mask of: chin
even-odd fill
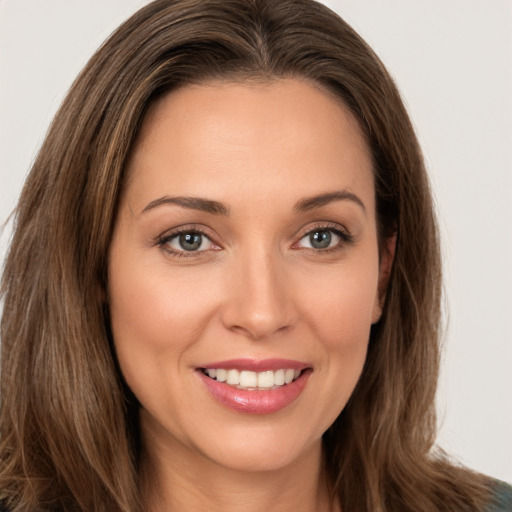
[[[223,467],[239,473],[259,473],[278,472],[291,466],[298,464],[307,457],[315,457],[321,453],[321,441],[306,447],[302,446],[287,446],[282,443],[263,442],[252,443],[253,446],[219,446],[219,449],[210,455],[213,461]]]
[[[266,419],[265,424],[249,428],[238,426],[233,426],[225,430],[223,435],[219,435],[212,430],[211,437],[200,436],[201,441],[194,446],[193,450],[202,454],[208,459],[225,468],[243,473],[274,472],[316,457],[320,457],[322,448],[322,430],[308,433],[297,425],[274,424]]]

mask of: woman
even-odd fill
[[[437,376],[440,279],[438,240],[428,183],[416,138],[393,82],[376,56],[348,26],[325,7],[310,1],[157,1],[141,9],[112,35],[81,73],[56,117],[26,183],[17,211],[15,232],[3,275],[1,452],[0,489],[7,510],[235,510],[402,511],[507,510],[507,489],[452,464],[432,449],[435,438],[434,396]]]

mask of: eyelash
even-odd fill
[[[329,254],[341,250],[346,246],[351,244],[355,241],[353,236],[338,224],[328,223],[320,223],[308,229],[301,235],[297,243],[316,232],[323,231],[328,231],[338,236],[340,240],[335,246],[321,249],[310,248],[306,247],[302,249],[317,254]]]
[[[212,244],[216,246],[215,242],[213,242],[211,237],[202,229],[194,225],[185,225],[175,229],[169,232],[169,231],[157,237],[156,241],[156,245],[170,255],[179,258],[196,257],[200,254],[204,254],[205,250],[190,251],[180,250],[175,250],[170,247],[169,243],[181,235],[188,234],[197,234],[209,240]]]
[[[178,258],[195,257],[207,251],[205,250],[189,251],[172,249],[168,244],[173,240],[183,234],[197,234],[208,239],[212,244],[216,245],[208,234],[202,229],[195,226],[192,225],[188,226],[182,226],[157,237],[156,241],[156,245],[169,254]],[[335,246],[322,249],[316,249],[308,246],[300,249],[317,254],[327,254],[337,251],[354,242],[354,237],[346,231],[336,224],[327,223],[316,225],[301,234],[299,240],[294,245],[316,232],[323,231],[327,231],[332,233],[339,237],[340,241]]]

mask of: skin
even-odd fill
[[[141,403],[140,422],[149,510],[274,511],[323,511],[339,509],[329,504],[323,471],[321,437],[345,406],[359,378],[365,360],[370,328],[380,318],[382,295],[392,259],[392,243],[379,256],[371,154],[355,119],[341,103],[316,85],[306,81],[285,79],[262,84],[213,83],[199,86],[187,86],[164,97],[149,109],[131,158],[109,256],[109,302],[116,350],[123,376]],[[313,370],[300,397],[277,413],[258,415],[236,412],[216,402],[198,375],[197,368],[210,362],[235,358],[287,358],[307,363]],[[214,213],[158,200],[173,196],[203,198],[221,203],[227,212]],[[175,228],[206,233],[199,250],[186,252],[179,243]],[[313,247],[308,233],[333,229],[348,235],[347,239],[331,233],[331,244],[326,250]],[[345,195],[298,211],[297,205],[306,198],[343,191]]]

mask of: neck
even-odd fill
[[[146,510],[153,512],[168,512],[186,510],[208,510],[212,512],[254,512],[264,510],[268,512],[339,512],[338,504],[330,502],[322,454],[321,441],[301,455],[300,459],[287,466],[267,471],[242,471],[220,465],[214,461],[191,451],[188,447],[176,442],[172,447],[158,446],[145,450],[143,458],[143,483],[147,504]]]

